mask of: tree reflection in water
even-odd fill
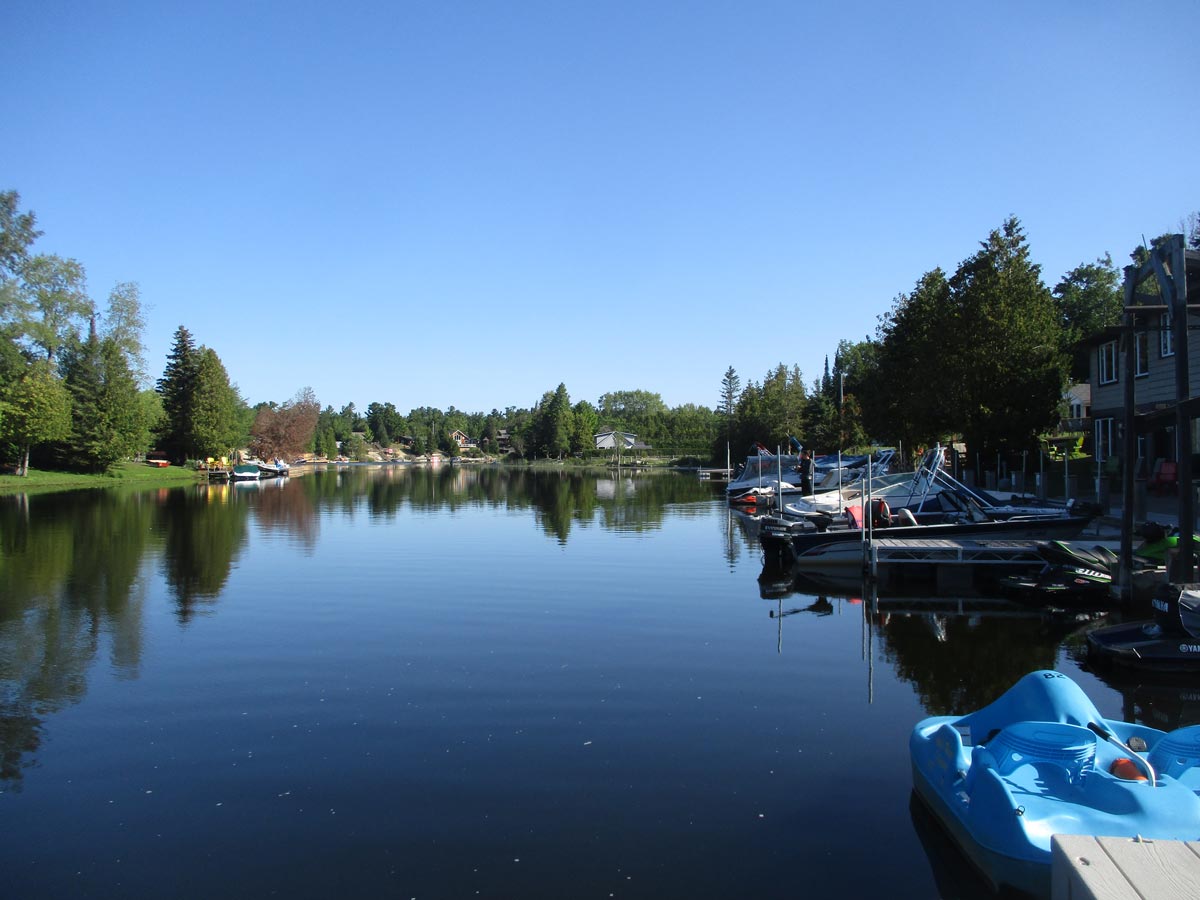
[[[40,744],[43,718],[84,696],[87,674],[102,644],[107,647],[110,664],[120,677],[135,677],[142,653],[142,606],[145,594],[139,571],[155,513],[153,494],[121,494],[110,491],[84,491],[28,497],[6,497],[0,504],[0,779],[19,788],[22,769]]]
[[[202,610],[213,611],[247,542],[251,526],[285,536],[300,553],[312,554],[318,544],[322,512],[389,518],[405,511],[482,505],[532,511],[535,525],[564,545],[576,527],[642,531],[660,528],[667,507],[712,499],[711,486],[692,478],[650,473],[567,471],[541,468],[388,466],[328,470],[290,479],[244,484],[207,484],[149,491],[97,490],[0,497],[0,780],[16,788],[40,745],[45,717],[85,696],[88,672],[103,648],[118,677],[136,677],[141,659],[147,563],[156,561],[183,627]]]

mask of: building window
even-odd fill
[[[1116,382],[1118,378],[1117,355],[1117,341],[1111,341],[1101,345],[1098,352],[1099,360],[1099,381],[1102,385]]]
[[[1171,317],[1167,312],[1160,315],[1160,356],[1165,358],[1175,355]]]
[[[1149,341],[1147,332],[1139,332],[1134,335],[1135,343],[1135,377],[1141,377],[1149,374],[1148,362],[1149,356]]]
[[[1114,419],[1110,418],[1095,419],[1095,458],[1098,463],[1102,463],[1115,453],[1114,442],[1115,438]]]

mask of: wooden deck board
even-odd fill
[[[1200,842],[1166,841],[1138,841],[1133,839],[1082,835],[1055,835],[1052,839],[1052,900],[1117,900],[1149,898],[1156,900],[1192,900],[1200,896]]]

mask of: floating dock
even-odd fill
[[[797,556],[793,564],[793,571],[799,575],[826,576],[834,572],[845,573],[861,572],[876,578],[884,585],[907,581],[934,582],[941,589],[963,588],[970,585],[980,573],[995,575],[1001,572],[1027,571],[1041,567],[1045,563],[1038,551],[1038,542],[1033,540],[996,540],[889,538],[879,538],[869,542],[842,541],[816,547]]]

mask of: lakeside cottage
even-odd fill
[[[1134,457],[1138,461],[1137,477],[1146,478],[1151,490],[1175,491],[1183,457],[1200,444],[1200,426],[1191,397],[1181,395],[1180,373],[1176,372],[1178,358],[1186,353],[1186,385],[1200,385],[1200,335],[1185,322],[1175,322],[1165,294],[1153,294],[1155,278],[1144,276],[1137,282],[1132,266],[1126,270],[1126,322],[1106,329],[1086,342],[1089,353],[1090,410],[1081,421],[1082,430],[1089,430],[1094,457],[1110,475],[1119,474],[1126,420],[1126,388],[1132,380],[1132,416],[1136,435]],[[1184,249],[1181,235],[1154,253],[1169,261],[1163,267],[1164,280],[1156,284],[1161,293],[1164,282],[1184,302],[1200,295],[1200,252]],[[1189,434],[1177,434],[1177,406],[1185,408]],[[1171,260],[1180,271],[1171,274]]]
[[[606,431],[594,435],[595,449],[600,450],[606,449],[610,450],[619,448],[624,451],[633,450],[637,442],[636,434],[614,431]]]

